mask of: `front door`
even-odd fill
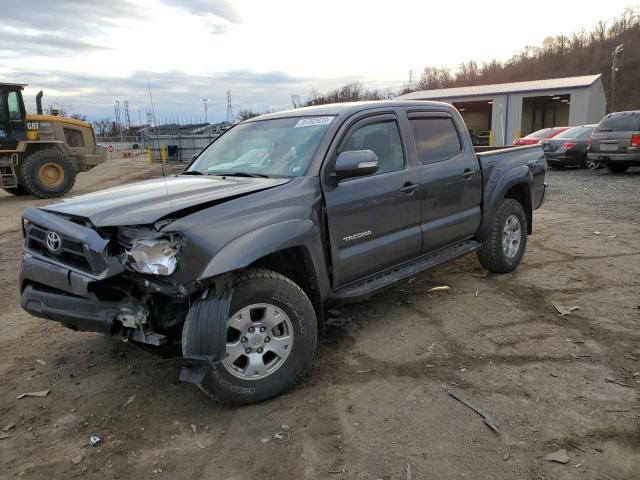
[[[333,267],[334,289],[420,255],[421,235],[419,225],[419,213],[418,188],[413,167],[407,161],[406,146],[403,142],[395,115],[386,114],[366,118],[356,122],[345,133],[332,157],[334,162],[340,152],[355,150],[373,150],[379,159],[379,170],[374,175],[344,180],[336,184],[325,185],[325,194]]]
[[[413,143],[419,164],[419,193],[421,208],[422,253],[430,253],[441,248],[472,237],[479,227],[481,219],[482,177],[478,160],[467,135],[461,135],[464,124],[460,118],[456,119],[446,112],[414,112],[407,115],[413,138]]]

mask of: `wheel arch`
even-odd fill
[[[323,303],[329,292],[329,283],[325,253],[318,227],[311,220],[294,219],[265,226],[251,231],[231,241],[215,254],[203,270],[199,278],[201,280],[215,277],[222,274],[248,268],[265,268],[281,274],[295,282],[307,294],[315,309],[318,319],[323,319]]]
[[[516,200],[522,205],[527,221],[527,234],[531,236],[532,230],[532,212],[531,189],[529,184],[525,182],[513,184],[505,193],[503,198],[508,198]]]

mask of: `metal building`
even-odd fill
[[[511,144],[513,140],[543,128],[555,126],[575,126],[599,122],[606,112],[606,100],[601,75],[593,75],[510,83],[418,91],[399,96],[398,99],[424,100],[436,100],[453,104],[461,113],[476,144],[499,146]]]

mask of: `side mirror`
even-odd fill
[[[379,168],[379,163],[377,155],[372,150],[356,150],[354,151],[347,151],[340,153],[336,161],[334,174],[338,181],[346,179],[369,175],[375,173]]]

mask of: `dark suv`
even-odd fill
[[[616,112],[606,115],[601,121],[594,131],[591,138],[591,144],[588,155],[589,160],[606,164],[611,171],[618,173],[622,173],[632,166],[640,166],[640,111],[628,111],[624,112]]]

